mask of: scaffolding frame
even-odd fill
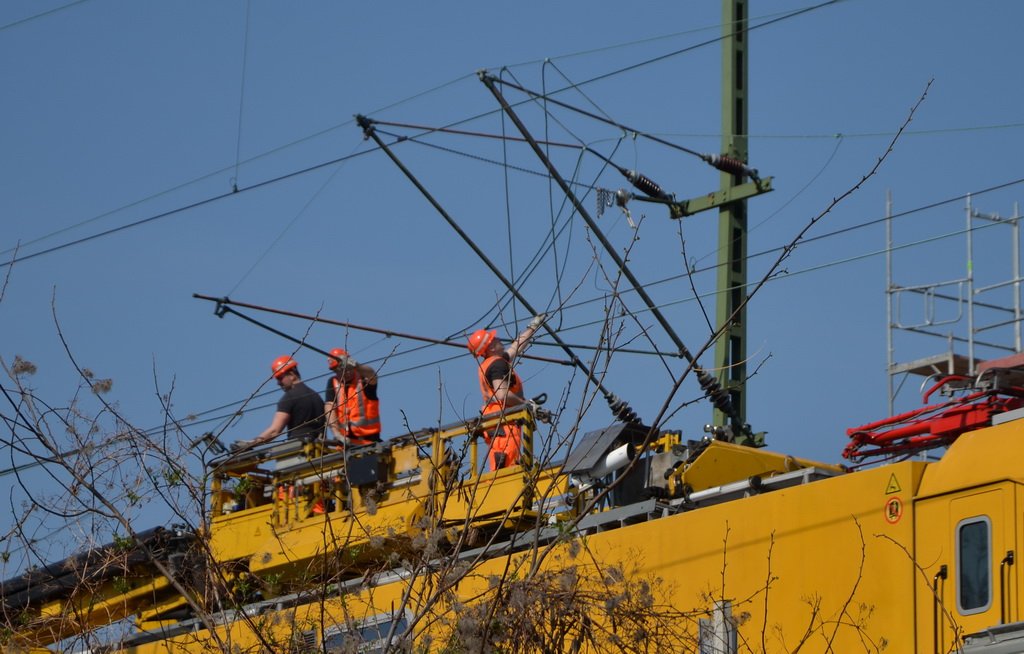
[[[975,378],[980,362],[976,355],[976,349],[981,347],[1017,354],[1022,352],[1021,274],[1019,203],[1014,203],[1012,217],[975,210],[970,194],[966,197],[964,234],[966,259],[965,274],[958,278],[910,286],[895,284],[893,277],[893,253],[895,249],[892,232],[893,204],[891,191],[886,194],[886,261],[888,415],[894,415],[896,398],[910,374],[926,378],[956,376]],[[1012,278],[978,287],[975,278],[974,235],[978,223],[1008,226],[1012,233],[1010,250]],[[946,351],[912,361],[898,362],[895,355],[895,333],[908,333],[946,341]],[[905,296],[916,296],[923,301],[923,320],[907,325],[900,321],[902,301]],[[1012,346],[983,339],[983,333],[1011,325],[1014,337]],[[979,296],[1012,286],[1012,307],[992,301],[980,301]],[[978,309],[1001,316],[999,321],[978,325],[976,313]],[[952,306],[951,317],[937,318],[935,308],[939,305]],[[958,346],[966,348],[966,354],[958,353]]]

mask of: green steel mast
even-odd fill
[[[714,350],[714,366],[722,386],[729,393],[740,425],[732,425],[734,436],[742,438],[742,423],[746,423],[746,308],[736,312],[745,298],[747,274],[746,265],[747,241],[747,204],[745,199],[738,199],[719,206],[719,247],[716,306],[716,324],[726,327]],[[748,159],[748,96],[747,0],[723,0],[722,113],[722,155],[746,163]],[[720,172],[720,190],[724,197],[732,196],[734,188],[743,184],[743,176],[727,172]],[[713,419],[715,425],[727,426],[728,416],[716,408]]]

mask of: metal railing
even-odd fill
[[[971,196],[967,197],[965,211],[964,243],[966,259],[963,276],[954,279],[906,286],[895,284],[893,272],[893,252],[898,249],[894,244],[892,232],[892,199],[890,193],[886,199],[887,365],[889,415],[895,413],[895,400],[909,374],[928,376],[961,375],[974,378],[978,371],[978,349],[983,348],[990,352],[1019,353],[1022,348],[1021,268],[1020,251],[1020,210],[1016,203],[1011,217],[980,212],[973,207]],[[1011,278],[980,286],[976,284],[975,233],[980,229],[997,225],[1009,226]],[[895,335],[900,332],[945,340],[945,351],[912,361],[897,362],[895,352]],[[921,299],[919,318],[912,320],[904,320],[904,311],[908,305],[904,300],[910,296]],[[1011,328],[1013,345],[992,331],[1001,328]],[[993,257],[987,250],[981,263],[992,264]],[[983,316],[990,320],[986,323],[978,323]],[[980,339],[986,331],[990,336]],[[982,296],[993,299],[981,301]]]
[[[288,440],[219,457],[209,463],[211,512],[214,518],[271,504],[274,525],[279,527],[317,515],[364,510],[380,496],[404,491],[403,498],[425,500],[433,496],[435,503],[446,503],[442,497],[451,492],[452,481],[473,488],[497,476],[526,488],[536,480],[533,446],[537,422],[531,405],[527,404],[477,418],[405,434],[371,445],[352,447],[331,439]],[[484,435],[508,426],[521,430],[520,464],[494,471],[485,471],[487,448]],[[524,505],[532,494],[520,492]]]

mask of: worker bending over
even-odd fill
[[[333,432],[347,445],[358,446],[381,442],[381,428],[377,390],[377,373],[371,366],[357,363],[344,349],[334,348],[328,358],[328,367],[335,373],[327,382],[324,405],[327,423]]]
[[[494,330],[478,330],[470,336],[468,346],[471,353],[479,359],[478,366],[479,381],[484,404],[481,411],[484,415],[502,411],[507,407],[520,405],[526,403],[522,381],[513,368],[513,362],[526,348],[530,340],[546,318],[545,314],[537,315],[506,349]],[[519,464],[522,437],[521,426],[513,424],[504,424],[492,432],[485,432],[484,439],[490,448],[488,456],[489,470],[494,470]]]
[[[234,445],[233,449],[242,449],[258,445],[274,439],[286,428],[288,439],[320,438],[323,433],[324,427],[324,405],[319,395],[302,382],[296,361],[288,356],[280,356],[273,361],[271,367],[273,376],[284,392],[277,405],[277,409],[270,425],[252,441],[240,441]]]

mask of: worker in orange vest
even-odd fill
[[[377,390],[377,373],[372,367],[358,363],[348,355],[347,350],[336,348],[330,351],[328,366],[335,374],[328,380],[325,392],[325,410],[327,423],[336,435],[346,444],[356,446],[367,445],[381,441],[381,428]]]
[[[471,335],[468,342],[469,351],[479,359],[478,366],[479,382],[484,404],[481,411],[484,415],[501,411],[508,407],[526,403],[521,379],[513,368],[513,362],[525,349],[533,336],[546,319],[546,314],[540,314],[533,319],[521,334],[506,349],[494,330],[478,330]],[[494,431],[485,433],[484,438],[490,448],[488,460],[490,470],[517,465],[519,461],[522,436],[520,426],[506,423]]]

